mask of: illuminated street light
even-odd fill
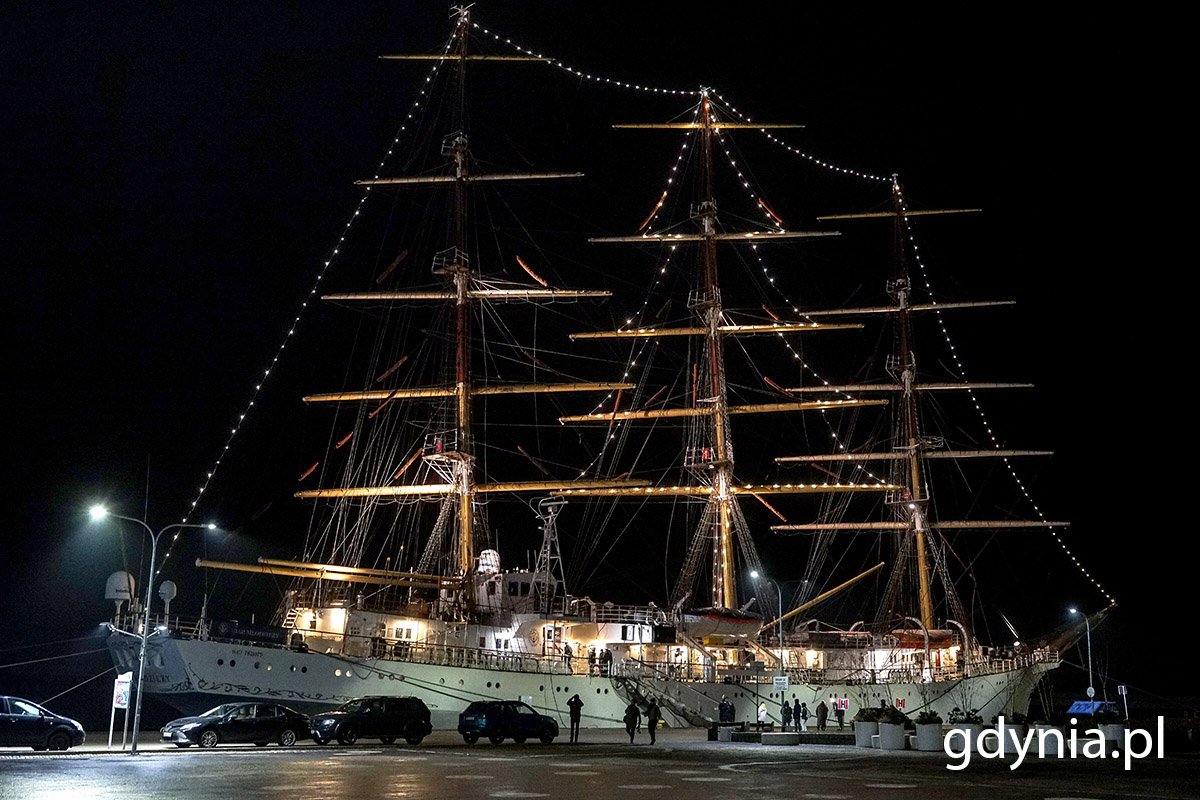
[[[774,580],[762,575],[756,570],[751,570],[750,577],[754,580],[764,580],[772,584],[776,591],[778,599],[778,631],[780,651],[779,654],[779,669],[780,675],[784,675],[784,646],[783,623],[782,600],[782,594],[778,584]]]
[[[1087,649],[1088,667],[1088,682],[1087,695],[1090,699],[1094,699],[1095,693],[1092,674],[1092,653],[1090,637],[1090,622],[1087,615],[1082,614],[1085,624]],[[1070,614],[1075,615],[1081,614],[1077,608],[1073,607],[1069,609]]]
[[[140,648],[131,754],[137,755],[137,738],[140,727],[140,718],[142,707],[142,688],[147,649],[147,642],[150,635],[150,611],[152,599],[152,589],[155,572],[157,542],[162,533],[175,528],[199,528],[214,530],[218,527],[214,523],[200,524],[176,523],[165,527],[156,532],[143,521],[139,519],[109,512],[103,505],[94,505],[89,510],[89,515],[93,521],[99,521],[109,517],[136,523],[142,526],[151,535],[152,545],[148,579],[146,586],[146,596]]]

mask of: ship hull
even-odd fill
[[[848,699],[847,723],[858,708],[896,705],[910,714],[927,707],[948,718],[952,708],[975,709],[986,720],[997,714],[1026,713],[1037,682],[1059,662],[1043,662],[949,680],[920,683],[792,683],[782,698],[770,682],[727,683],[507,670],[378,659],[352,659],[339,654],[307,652],[196,639],[150,639],[144,691],[184,714],[194,714],[225,702],[267,699],[306,712],[325,711],[351,698],[366,695],[417,696],[428,705],[434,729],[456,729],[460,711],[476,700],[522,699],[542,713],[555,717],[564,728],[569,724],[566,701],[575,693],[584,701],[583,727],[623,727],[624,710],[630,701],[659,697],[666,725],[675,728],[718,719],[717,705],[725,696],[734,704],[737,721],[755,721],[759,703],[766,703],[769,720],[777,723],[782,699],[802,701],[812,709],[823,700],[829,705],[832,725],[834,699]],[[119,671],[135,668],[139,641],[114,634],[109,640],[110,652]]]

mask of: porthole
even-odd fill
[[[272,666],[271,664],[267,664],[266,669],[266,671],[270,671],[272,670]]]
[[[598,694],[598,696],[601,692],[601,689],[599,688],[596,689],[596,694]]]
[[[255,662],[254,665],[254,669],[256,669],[256,670],[260,668],[260,663],[262,662]]]
[[[500,684],[498,681],[495,685],[495,686],[498,690],[500,688]]]
[[[609,689],[605,688],[604,690],[604,694],[608,694],[609,693]]]
[[[486,685],[488,689],[492,687],[492,682],[488,681]]]
[[[290,670],[291,672],[295,672],[296,671],[296,667],[293,663],[293,665],[290,665]]]
[[[224,664],[224,660],[222,659],[218,659],[217,662],[218,666],[223,666]]]
[[[539,692],[545,691],[544,690],[544,685],[540,685],[539,688]]]
[[[560,692],[561,691],[561,687],[555,687],[555,691],[558,692]]]
[[[306,666],[302,666],[301,668],[301,672],[304,673],[308,672],[307,671],[307,667]]]
[[[459,685],[462,686],[464,686],[465,685],[463,680],[460,679],[459,681]]]
[[[336,676],[340,677],[342,675],[342,671],[340,668],[336,668],[334,672],[335,676]]]
[[[236,663],[236,660],[231,659],[229,663],[229,664],[231,667],[235,667]]]
[[[443,678],[439,679],[441,684],[445,685],[445,680],[446,679]]]

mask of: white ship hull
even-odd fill
[[[737,721],[756,720],[758,703],[766,703],[770,720],[777,722],[781,701],[768,676],[761,682],[725,683],[699,681],[571,674],[562,671],[528,672],[483,666],[461,666],[342,656],[196,639],[150,638],[144,690],[183,713],[195,713],[229,701],[267,699],[308,712],[325,710],[359,695],[419,696],[431,710],[434,729],[455,729],[459,713],[473,700],[522,699],[542,713],[556,717],[564,728],[568,725],[566,701],[577,692],[584,702],[583,727],[623,727],[622,716],[633,694],[659,697],[667,726],[678,727],[718,719],[717,705],[724,695],[735,705]],[[847,723],[860,706],[898,705],[911,714],[928,707],[947,719],[952,708],[976,709],[985,720],[1002,713],[1027,712],[1032,693],[1043,675],[1058,665],[1057,660],[1040,660],[964,677],[920,683],[806,683],[793,681],[785,697],[806,702],[811,710],[823,699],[832,708],[831,698],[848,698]],[[109,648],[119,671],[135,666],[139,640],[115,634],[109,640]]]

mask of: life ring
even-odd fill
[[[530,631],[529,637],[531,644],[536,646],[539,642],[539,635],[538,630],[534,629]]]

